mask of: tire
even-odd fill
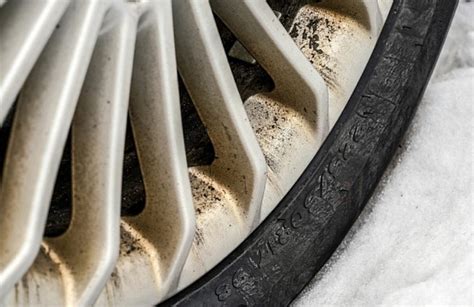
[[[334,252],[367,202],[391,159],[413,116],[420,101],[442,46],[457,4],[456,0],[395,0],[376,47],[360,80],[346,107],[329,136],[304,173],[278,206],[258,228],[230,255],[198,281],[162,304],[164,306],[188,306],[192,305],[213,306],[270,306],[287,305],[298,295]]]

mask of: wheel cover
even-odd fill
[[[275,207],[305,170],[341,113],[367,62],[383,22],[378,2],[360,0],[339,7],[331,1],[299,6],[287,31],[266,1],[175,1],[172,6],[170,0],[142,1],[18,1],[5,2],[0,9],[0,38],[7,48],[2,48],[2,58],[6,59],[0,69],[0,122],[4,123],[18,94],[1,180],[0,201],[0,251],[0,300],[15,304],[67,304],[71,305],[110,304],[154,304],[179,291],[211,269],[243,241]],[[226,49],[222,46],[213,10],[252,55],[245,57],[257,61],[275,82],[273,90],[252,95],[243,102],[228,62]],[[216,157],[209,165],[187,167],[181,123],[177,69],[180,74],[212,142]],[[67,231],[58,236],[42,238],[62,153],[70,126],[72,137],[72,217]],[[128,109],[146,197],[144,209],[137,215],[120,217],[122,162]]]

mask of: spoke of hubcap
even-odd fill
[[[380,31],[382,24],[378,1],[374,0],[352,0],[350,1],[325,1],[304,5],[297,13],[289,30],[293,39],[298,47],[315,69],[320,73],[328,87],[329,96],[328,103],[329,127],[333,126],[339,117],[354,89],[370,56]]]
[[[272,93],[259,95],[250,98],[246,103],[246,109],[265,155],[269,166],[269,177],[262,206],[262,219],[265,218],[301,174],[313,156],[313,151],[304,148],[318,148],[328,133],[328,108],[327,87],[323,80],[297,47],[265,0],[243,0],[219,1],[212,1],[213,9],[254,57],[271,76],[275,83],[275,89]],[[298,141],[291,144],[291,139]],[[270,110],[271,116],[267,116]]]
[[[212,141],[215,149],[216,159],[209,167],[195,167],[190,171],[197,215],[197,236],[194,243],[194,247],[186,265],[181,285],[188,283],[213,266],[234,248],[255,226],[260,217],[260,209],[265,181],[265,162],[248,120],[227,60],[208,0],[185,0],[173,2],[175,24],[178,66],[181,75]],[[221,240],[224,230],[227,234],[225,240]],[[219,247],[215,244],[220,241]]]
[[[101,299],[112,299],[119,304],[130,305],[138,301],[148,304],[156,303],[176,290],[184,262],[189,252],[194,235],[195,222],[191,191],[188,175],[180,114],[179,95],[174,42],[168,38],[173,36],[173,30],[171,0],[160,0],[142,4],[131,4],[140,16],[139,28],[136,44],[130,103],[130,117],[145,188],[146,202],[144,210],[137,216],[124,218],[122,224],[122,240],[121,251],[114,276]],[[130,272],[130,267],[141,266],[144,271],[139,277]],[[116,280],[120,280],[120,287],[116,287]]]
[[[1,56],[0,65],[0,126],[1,126],[11,106],[35,62],[58,22],[68,5],[69,0],[60,1],[52,0],[14,0],[8,2],[0,11],[0,52]]]
[[[122,163],[130,85],[131,81],[136,24],[135,20],[124,9],[113,9],[108,13],[106,21],[110,27],[98,39],[74,117],[72,129],[73,165],[73,211],[71,224],[65,234],[57,238],[47,239],[46,246],[49,253],[54,252],[62,263],[60,270],[65,282],[66,303],[70,306],[90,306],[97,298],[115,266],[119,250],[119,245]]]
[[[28,270],[39,250],[52,193],[53,187],[61,156],[82,84],[106,7],[106,1],[74,1],[68,9],[58,28],[51,38],[24,86],[17,108],[4,169],[4,174],[0,194],[0,203],[2,207],[2,215],[0,215],[0,248],[3,252],[0,256],[0,285],[0,297],[4,296],[13,285]]]

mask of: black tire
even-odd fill
[[[324,144],[299,180],[267,219],[233,252],[217,266],[196,282],[167,301],[162,305],[243,306],[270,306],[287,305],[294,299],[321,268],[336,249],[370,197],[394,153],[412,118],[422,96],[443,43],[457,4],[457,0],[395,0],[371,58],[348,104]]]

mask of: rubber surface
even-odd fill
[[[314,159],[296,184],[266,220],[231,254],[202,278],[161,305],[194,306],[286,306],[295,298],[325,263],[340,243],[370,197],[392,157],[416,110],[442,46],[457,4],[456,0],[395,0],[379,40],[358,85],[334,128]]]

